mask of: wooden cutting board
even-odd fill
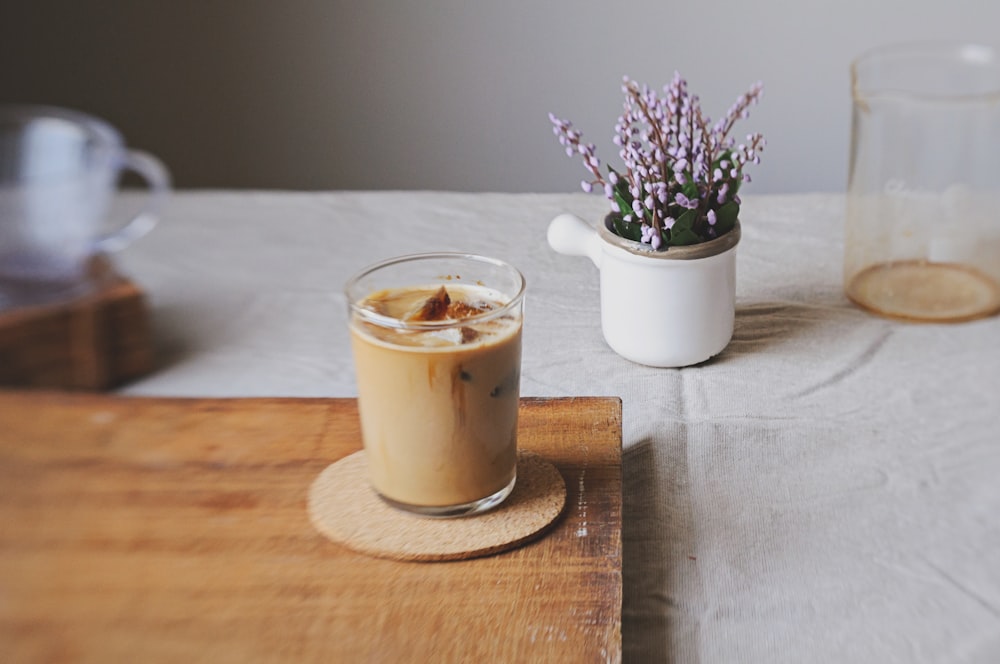
[[[409,563],[366,557],[328,541],[312,528],[305,507],[310,482],[329,464],[361,447],[354,399],[162,399],[37,392],[0,392],[0,658],[5,662],[573,662],[615,662],[621,658],[621,403],[610,398],[522,399],[519,444],[553,462],[567,481],[567,509],[553,530],[540,540],[492,557],[447,563]]]

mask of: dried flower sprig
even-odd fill
[[[724,117],[714,124],[702,112],[698,96],[688,94],[686,81],[676,72],[662,97],[645,85],[641,86],[627,77],[623,79],[624,109],[615,126],[614,140],[625,167],[620,172],[610,167],[605,177],[594,144],[582,142],[582,133],[574,128],[572,123],[549,114],[553,129],[568,156],[580,155],[591,178],[581,182],[582,189],[589,193],[599,186],[611,204],[614,231],[620,236],[648,244],[655,250],[673,245],[695,244],[718,237],[733,229],[739,214],[740,199],[737,193],[742,183],[751,181],[744,169],[748,163],[758,164],[766,142],[760,133],[748,134],[745,143],[738,144],[729,134],[736,122],[749,116],[749,107],[757,103],[763,91],[763,84],[758,82],[736,100]]]

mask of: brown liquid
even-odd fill
[[[853,277],[847,287],[847,296],[857,304],[875,313],[888,317],[917,322],[962,322],[992,315],[1000,311],[1000,285],[979,271],[960,265],[919,261],[902,261],[869,267]]]
[[[469,321],[441,331],[416,332],[379,326],[353,317],[351,329],[363,437],[372,485],[384,498],[408,505],[434,507],[460,505],[480,500],[502,490],[514,480],[516,466],[516,442],[522,321],[509,316],[480,323]],[[377,292],[365,299],[362,306],[394,318],[406,319],[439,288],[432,287]],[[473,314],[480,311],[482,302],[494,309],[504,304],[492,292],[477,286],[448,286],[453,304],[469,303],[473,306],[458,311]]]

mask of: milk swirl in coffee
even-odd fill
[[[475,502],[512,486],[515,478],[521,330],[520,312],[500,312],[510,299],[483,286],[457,283],[378,291],[363,299],[357,308],[377,316],[352,315],[351,334],[357,377],[362,431],[373,488],[388,501],[411,506],[452,506]]]

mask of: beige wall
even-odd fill
[[[0,7],[0,101],[60,104],[99,114],[120,127],[130,143],[162,156],[181,187],[258,187],[303,189],[396,188],[521,191],[574,191],[584,170],[560,153],[545,116],[551,110],[573,119],[606,158],[612,156],[611,128],[620,106],[619,81],[623,74],[660,86],[679,68],[715,116],[758,77],[767,85],[763,103],[742,129],[764,131],[770,142],[751,192],[841,190],[845,182],[849,115],[847,67],[852,56],[884,41],[957,37],[990,44],[1000,23],[1000,4],[969,0],[845,0],[824,2],[712,0],[689,2],[646,0],[393,0],[117,0],[5,0]]]

